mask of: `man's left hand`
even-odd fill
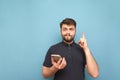
[[[82,36],[79,41],[78,44],[84,49],[86,49],[88,47],[87,42],[85,37],[84,32],[82,32]]]

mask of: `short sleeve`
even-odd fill
[[[84,50],[82,48],[82,51],[83,61],[84,67],[86,64],[86,58]]]
[[[50,67],[52,66],[51,59],[52,48],[51,46],[47,52],[46,57],[45,55],[45,59],[43,63],[43,66]]]

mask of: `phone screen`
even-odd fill
[[[61,57],[62,56],[55,54],[50,55],[53,57],[55,62],[58,62]]]

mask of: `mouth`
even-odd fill
[[[69,34],[65,34],[67,35],[63,35],[66,36],[72,36]]]
[[[67,38],[68,38],[72,37],[69,35],[64,36]]]

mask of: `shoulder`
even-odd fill
[[[50,46],[49,50],[55,50],[60,47],[62,46],[62,42],[58,42],[60,43],[52,44],[54,45]]]
[[[79,49],[83,49],[82,48],[81,46],[78,46],[80,45],[74,42],[74,46]]]

